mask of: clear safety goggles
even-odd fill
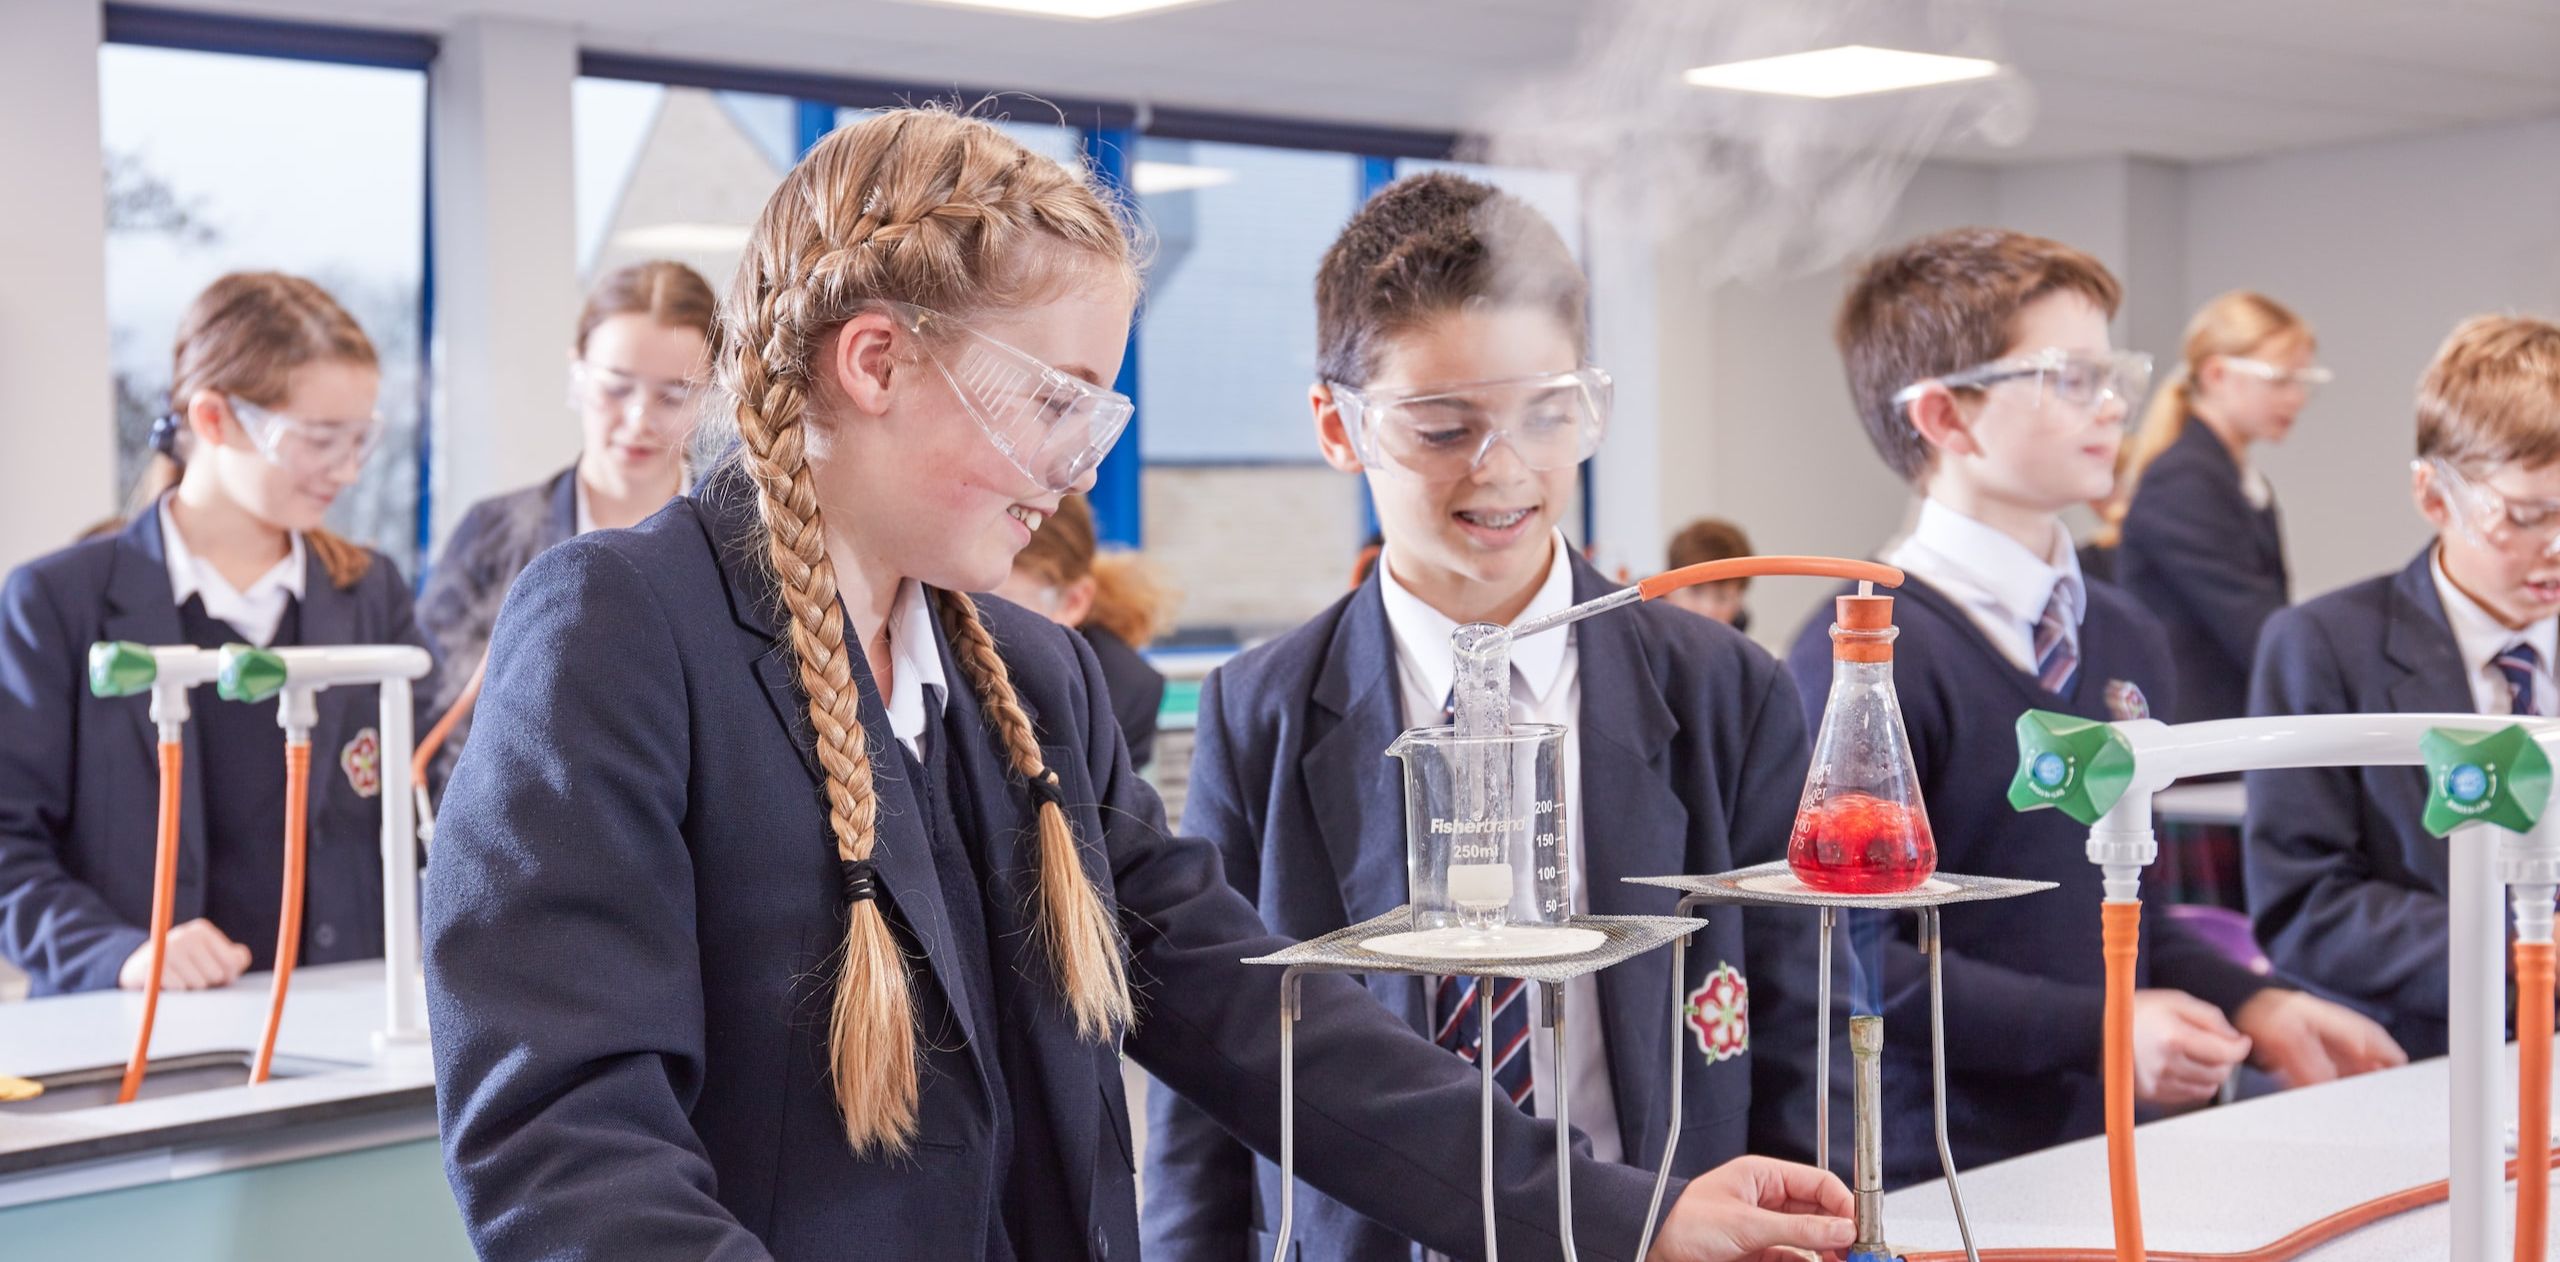
[[[360,469],[379,444],[387,427],[379,413],[356,419],[318,419],[294,417],[260,407],[236,396],[225,397],[255,449],[270,463],[296,476],[317,477],[344,470]]]
[[[2473,542],[2486,546],[2505,548],[2521,545],[2547,555],[2560,553],[2560,500],[2518,500],[2482,481],[2466,476],[2445,459],[2428,459],[2413,462],[2413,468],[2422,465],[2433,468],[2437,488],[2447,503],[2457,525]]]
[[[610,412],[631,423],[647,425],[661,433],[689,431],[696,418],[700,393],[697,384],[689,381],[652,381],[579,360],[571,364],[573,400],[580,406]]]
[[[988,438],[1017,470],[1044,491],[1069,492],[1105,458],[1133,415],[1134,403],[1126,396],[1084,380],[931,309],[903,303],[881,303],[919,340],[922,357],[932,363]]]
[[[1327,383],[1363,460],[1372,466],[1391,465],[1434,482],[1465,476],[1480,468],[1497,444],[1507,446],[1528,469],[1541,472],[1570,467],[1590,458],[1600,444],[1612,406],[1614,381],[1604,369],[1588,367],[1563,373],[1389,392],[1373,392],[1338,383]]]
[[[2243,356],[2222,356],[2222,360],[2231,371],[2275,387],[2294,387],[2308,395],[2331,383],[2334,378],[2332,370],[2320,364],[2289,369],[2269,362]]]
[[[2153,368],[2152,356],[2128,350],[2097,354],[2048,348],[2028,354],[1993,361],[1911,384],[1896,392],[1891,401],[1898,407],[1908,406],[1934,387],[1946,389],[1981,389],[2012,381],[2034,379],[2041,399],[2049,396],[2076,408],[2092,409],[2109,400],[2122,402],[2129,408],[2139,403],[2149,389]]]

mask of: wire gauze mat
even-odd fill
[[[1832,907],[1858,909],[1897,910],[2011,898],[2057,888],[2054,882],[1976,876],[1939,872],[1914,890],[1895,894],[1848,895],[1824,893],[1804,885],[1782,860],[1715,875],[1626,878],[1628,883],[1661,887],[1737,905]]]
[[[1576,955],[1514,960],[1424,960],[1380,954],[1361,947],[1362,942],[1410,928],[1411,908],[1402,906],[1385,914],[1269,955],[1245,959],[1244,963],[1322,971],[1430,976],[1457,975],[1514,979],[1561,984],[1669,944],[1705,926],[1705,920],[1695,917],[1629,916],[1575,916],[1564,922],[1566,927],[1596,931],[1605,939],[1599,947]]]

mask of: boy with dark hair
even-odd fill
[[[1835,327],[1850,387],[1869,438],[1886,463],[1925,497],[1913,532],[1885,557],[1909,575],[1896,604],[1895,679],[1943,870],[2057,882],[2061,889],[2007,904],[1995,914],[1947,917],[1944,928],[1948,1107],[1958,1165],[1979,1165],[2096,1133],[2101,1129],[2100,873],[2083,857],[2085,831],[2057,813],[2015,814],[2007,803],[2019,713],[2037,708],[2108,721],[2141,717],[2166,700],[2174,671],[2159,624],[2113,586],[2084,579],[2059,513],[2109,492],[2125,414],[2148,382],[2149,358],[2111,349],[2107,324],[2121,299],[2117,280],[2094,258],[2056,242],[2000,229],[1965,229],[1922,238],[1873,258],[1853,281]],[[2245,1059],[2301,1084],[2403,1060],[2381,1028],[2344,1008],[2277,985],[2218,953],[2173,919],[2146,919],[2133,1033],[2137,1098],[2153,1106],[2206,1101]],[[1931,1123],[1926,967],[1905,925],[1880,946],[1887,1039],[1885,1157],[1893,1184],[1938,1174]],[[1818,720],[1832,675],[1826,616],[1804,626],[1789,657],[1807,714]]]
[[[1380,915],[1409,900],[1402,780],[1383,752],[1403,729],[1440,725],[1454,672],[1449,636],[1462,623],[1510,624],[1612,591],[1559,530],[1608,417],[1610,380],[1585,360],[1586,281],[1558,234],[1525,205],[1481,183],[1437,173],[1400,182],[1373,198],[1324,257],[1317,283],[1320,379],[1309,392],[1319,446],[1332,466],[1367,478],[1383,536],[1383,557],[1355,591],[1309,623],[1220,667],[1204,684],[1184,828],[1221,845],[1229,874],[1274,931],[1304,940]],[[1510,721],[1564,723],[1563,780],[1576,912],[1669,914],[1674,899],[1622,877],[1722,870],[1781,856],[1809,750],[1792,688],[1776,661],[1729,628],[1661,606],[1639,606],[1515,645]],[[1720,913],[1692,942],[1679,1174],[1692,1174],[1745,1152],[1810,1153],[1813,923],[1807,916]],[[1498,1065],[1497,1080],[1520,1107],[1550,1117],[1562,1092],[1581,1138],[1597,1158],[1650,1165],[1660,1158],[1671,1118],[1660,1053],[1672,1035],[1667,953],[1655,953],[1567,986],[1570,1080],[1561,1082],[1542,1036]],[[1153,1103],[1145,1222],[1149,1258],[1217,1262],[1272,1253],[1278,1171],[1162,1091]],[[1302,1256],[1336,1262],[1405,1262],[1417,1246],[1302,1187],[1296,1217]],[[1369,990],[1414,1027],[1471,1057],[1477,1000],[1472,987],[1378,975]],[[1515,986],[1485,986],[1495,1046],[1513,1044],[1529,1029],[1530,997]]]

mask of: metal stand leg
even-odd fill
[[[1486,1262],[1497,1262],[1493,1119],[1495,1091],[1494,1049],[1491,1043],[1491,1022],[1493,998],[1489,992],[1492,979],[1477,977],[1475,1011],[1478,1019],[1478,1057],[1481,1073],[1480,1118],[1480,1185],[1483,1213]]]
[[[1931,905],[1920,910],[1922,940],[1929,963],[1934,1126],[1936,1143],[1959,1233],[1968,1262],[1981,1262],[1971,1235],[1958,1184],[1958,1175],[1952,1156],[1946,1105],[1943,1003],[1941,959],[1940,908]]]
[[[1833,983],[1832,945],[1837,923],[1837,909],[1825,904],[1819,912],[1817,1008],[1816,1137],[1815,1150],[1817,1167],[1828,1171],[1830,1097],[1829,1092],[1830,1034],[1830,1006]]]
[[[1294,1209],[1294,1071],[1293,1030],[1300,1009],[1301,975],[1295,967],[1284,970],[1281,981],[1281,1075],[1282,1115],[1280,1149],[1281,1164],[1280,1219],[1273,1262],[1285,1262],[1290,1250]]]
[[[1551,1093],[1555,1107],[1554,1118],[1556,1134],[1559,1219],[1558,1233],[1565,1262],[1578,1262],[1573,1233],[1571,1162],[1572,1157],[1569,1118],[1569,1077],[1565,1036],[1564,989],[1562,985],[1541,983],[1545,1001],[1544,1011],[1547,1018],[1555,1079]]]
[[[1669,1109],[1664,1146],[1659,1159],[1654,1188],[1634,1258],[1640,1262],[1650,1254],[1682,1128],[1683,1052],[1684,1031],[1682,1013],[1686,998],[1685,969],[1687,934],[1673,940],[1671,977],[1672,1005]],[[1704,902],[1693,895],[1681,898],[1674,915],[1687,916]]]

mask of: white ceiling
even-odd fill
[[[192,8],[439,32],[474,12],[574,24],[588,48],[923,83],[1016,89],[1377,125],[1465,131],[1507,90],[1567,65],[1604,0],[1221,0],[1106,24],[1070,23],[892,0],[178,0]],[[1949,156],[2005,162],[2130,154],[2195,162],[2560,113],[2560,0],[1993,0],[1978,6],[2003,56],[2034,90],[2034,126],[2014,148],[1959,144]],[[1808,0],[1740,0],[1759,5],[1804,5]]]

